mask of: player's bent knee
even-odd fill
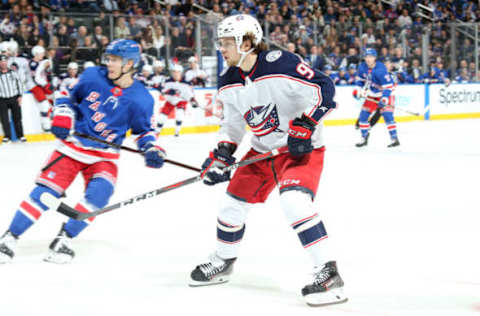
[[[312,200],[311,195],[303,191],[299,190],[291,190],[280,193],[280,201],[286,217],[290,225],[291,225],[306,218],[309,218],[317,214],[316,213],[313,208],[313,204]]]
[[[250,208],[250,204],[246,202],[240,200],[233,197],[228,194],[226,194],[222,200],[220,210],[218,214],[218,220],[227,225],[234,226],[240,226],[244,224],[246,220],[247,215]]]
[[[56,202],[60,198],[60,194],[50,188],[43,185],[37,184],[28,197],[32,200],[31,201],[38,205],[41,209],[45,211],[55,206]]]
[[[108,202],[114,191],[114,187],[112,183],[104,178],[99,177],[93,179],[88,182],[87,188],[85,192],[85,200],[90,204],[98,208],[102,208],[106,206]]]

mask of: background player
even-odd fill
[[[377,54],[376,50],[372,48],[366,48],[364,56],[365,61],[360,64],[358,70],[356,83],[360,88],[353,90],[353,96],[358,99],[365,98],[359,117],[359,125],[361,133],[361,141],[355,145],[359,148],[367,145],[370,132],[370,128],[369,117],[377,108],[381,108],[381,113],[387,126],[391,138],[391,142],[387,147],[393,147],[401,145],[398,138],[395,120],[394,119],[394,99],[392,93],[394,87],[394,83],[392,78],[384,64],[376,60]]]
[[[195,56],[191,56],[190,58],[189,56],[188,62],[190,67],[185,73],[185,81],[192,85],[194,87],[205,87],[207,83],[208,77],[207,73],[199,67],[197,60]]]
[[[119,144],[123,142],[128,129],[139,136],[136,140],[139,149],[145,152],[144,156],[148,167],[160,168],[163,164],[165,154],[163,150],[154,144],[156,139],[152,128],[153,110],[153,98],[141,83],[132,78],[140,58],[140,45],[130,40],[117,40],[108,45],[105,52],[106,67],[91,67],[84,71],[79,81],[74,87],[70,94],[66,91],[59,92],[54,112],[52,132],[59,140],[57,147],[50,157],[49,162],[57,161],[37,177],[35,187],[30,194],[20,205],[7,231],[0,240],[0,264],[10,261],[14,256],[17,240],[28,228],[32,226],[49,207],[51,200],[60,198],[81,171],[85,181],[85,189],[83,197],[74,208],[82,212],[90,212],[106,206],[114,190],[117,177],[117,161],[119,157],[118,151],[99,143],[71,135],[72,130]],[[70,220],[63,224],[59,233],[50,245],[50,250],[45,260],[56,263],[68,263],[75,257],[70,244],[71,238],[76,237],[94,218],[83,221]]]
[[[43,130],[47,132],[50,131],[51,123],[50,117],[49,117],[51,105],[48,99],[53,93],[49,80],[51,68],[52,68],[51,61],[45,58],[45,49],[41,46],[38,45],[33,47],[31,51],[32,55],[32,59],[29,64],[35,84],[31,91],[39,107],[41,117],[40,121]]]
[[[194,93],[191,85],[182,80],[183,78],[183,66],[176,64],[172,66],[171,77],[166,82],[163,88],[162,93],[166,100],[166,102],[161,111],[157,124],[158,129],[156,133],[160,133],[170,113],[175,109],[175,119],[176,121],[175,136],[178,136],[185,116],[185,111],[188,103],[190,102],[193,108],[199,106],[194,97]]]
[[[60,79],[59,90],[63,90],[72,89],[74,86],[78,81],[78,64],[75,62],[70,62],[67,66],[67,72],[65,73],[60,74],[59,79]]]
[[[191,286],[198,286],[222,283],[228,281],[238,254],[239,246],[244,234],[247,212],[254,203],[263,203],[275,187],[279,187],[281,203],[289,223],[298,235],[302,245],[312,257],[314,267],[313,280],[301,290],[308,304],[317,305],[340,303],[347,300],[343,293],[343,282],[337,270],[336,262],[332,260],[326,248],[328,242],[325,228],[313,205],[323,165],[324,151],[322,136],[322,120],[336,105],[333,100],[335,89],[332,80],[320,72],[313,70],[296,55],[285,51],[265,51],[266,47],[262,40],[262,29],[257,20],[249,15],[236,15],[225,18],[218,26],[218,47],[229,67],[220,78],[217,100],[224,106],[224,116],[218,146],[210,154],[202,166],[205,184],[213,185],[230,179],[230,173],[223,173],[220,169],[235,162],[233,154],[246,132],[247,123],[255,137],[251,139],[252,148],[243,159],[287,145],[290,152],[273,159],[262,161],[238,169],[230,181],[218,215],[216,252],[211,255],[208,261],[197,266],[191,273]]]

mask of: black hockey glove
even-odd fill
[[[225,146],[224,143],[219,143],[218,149],[214,149],[213,152],[210,152],[209,156],[202,165],[202,170],[201,175],[203,178],[203,182],[208,185],[214,185],[222,182],[229,181],[231,173],[230,171],[224,172],[223,173],[222,169],[231,165],[235,162],[235,157],[231,156],[236,148],[236,145],[232,148],[229,144]]]
[[[315,129],[316,124],[310,119],[304,115],[289,122],[288,139],[287,141],[289,152],[294,156],[300,157],[313,151],[313,147],[311,143],[311,136]]]

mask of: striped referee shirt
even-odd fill
[[[0,71],[0,98],[11,98],[16,97],[22,95],[23,89],[22,83],[17,73],[11,69],[6,72]]]

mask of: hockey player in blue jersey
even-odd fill
[[[224,115],[217,145],[202,165],[205,184],[210,185],[230,181],[218,212],[216,251],[203,263],[197,266],[191,273],[190,286],[201,286],[223,283],[229,280],[245,230],[246,217],[249,209],[256,203],[264,203],[274,189],[278,188],[281,205],[288,222],[299,238],[301,244],[311,256],[314,268],[311,281],[302,289],[302,295],[308,304],[318,306],[345,302],[347,298],[343,292],[343,281],[339,274],[336,263],[328,251],[329,240],[323,223],[313,203],[317,190],[324,161],[323,118],[337,106],[333,100],[335,89],[332,80],[322,73],[313,69],[295,54],[279,50],[267,51],[262,39],[262,28],[256,19],[251,16],[241,14],[228,17],[218,24],[218,48],[229,67],[220,75],[217,99],[218,105],[223,105]],[[252,133],[251,148],[242,159],[247,159],[257,154],[288,146],[288,152],[238,169],[230,180],[230,172],[223,173],[221,169],[235,162],[233,155],[246,133],[246,124]]]
[[[56,98],[56,104],[53,112],[52,133],[58,138],[56,148],[47,163],[48,168],[44,167],[35,181],[35,186],[27,198],[21,202],[7,231],[0,239],[0,263],[9,262],[14,256],[18,238],[39,219],[42,214],[62,196],[80,172],[85,180],[85,191],[75,208],[82,212],[90,212],[105,207],[113,193],[117,177],[117,163],[119,156],[118,150],[84,138],[74,136],[73,131],[88,135],[118,144],[124,140],[127,130],[131,129],[133,134],[140,135],[135,139],[139,149],[144,152],[145,162],[148,167],[159,168],[163,165],[165,153],[163,149],[155,144],[156,139],[152,128],[153,108],[154,100],[141,83],[132,78],[140,59],[140,45],[132,40],[116,40],[107,46],[104,57],[107,67],[91,67],[85,70],[71,91],[61,91]],[[83,221],[70,219],[63,224],[57,236],[51,243],[45,261],[57,263],[68,263],[74,258],[74,252],[69,242],[88,226],[93,218]]]
[[[359,117],[359,124],[362,140],[355,146],[362,147],[367,145],[370,132],[370,128],[369,117],[377,108],[381,108],[381,113],[387,126],[391,138],[391,142],[387,147],[394,147],[400,145],[397,133],[396,124],[394,118],[394,98],[392,94],[394,87],[394,83],[392,78],[384,64],[376,60],[377,54],[376,50],[372,48],[367,48],[364,55],[365,61],[360,64],[357,72],[356,83],[359,87],[353,91],[353,96],[358,99],[365,98]]]

